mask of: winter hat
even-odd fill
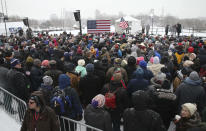
[[[144,57],[140,56],[142,57],[138,57],[137,59],[137,63],[135,64],[139,65],[140,61],[143,61],[144,59]]]
[[[194,81],[196,81],[200,80],[200,78],[197,72],[196,71],[192,71],[189,76],[190,79]]]
[[[32,48],[36,48],[35,44],[32,44],[31,48],[32,46]]]
[[[43,82],[45,86],[51,86],[53,83],[53,81],[51,77],[49,76],[44,76],[43,78]]]
[[[170,50],[168,50],[168,55],[171,56],[172,56],[173,52]]]
[[[159,57],[155,56],[153,62],[155,64],[159,64],[160,62]]]
[[[79,47],[77,50],[77,54],[82,54],[82,49]]]
[[[65,89],[65,88],[70,86],[70,77],[65,74],[61,74],[59,77],[58,81],[59,83],[59,88],[61,89]]]
[[[121,65],[121,67],[125,67],[127,65],[127,61],[126,60],[122,60]]]
[[[11,65],[11,67],[15,67],[16,65],[20,64],[20,61],[17,59],[13,58],[10,63]]]
[[[119,45],[117,44],[115,44],[115,49],[119,49]]]
[[[34,60],[33,59],[31,56],[28,56],[26,60],[26,63],[33,63]]]
[[[147,108],[148,106],[149,99],[149,95],[144,91],[142,90],[138,90],[140,91],[134,91],[136,92],[132,93],[132,102],[134,106],[135,109],[138,110],[143,110]]]
[[[96,107],[101,108],[105,105],[105,96],[101,94],[99,94],[93,98],[91,103],[93,107],[98,108]]]
[[[41,65],[45,67],[49,67],[49,61],[47,60],[43,60],[41,64]]]
[[[183,63],[183,67],[189,67],[195,63],[189,60],[187,60]]]
[[[84,66],[85,64],[85,60],[84,59],[80,59],[79,61],[78,59],[78,66]]]
[[[150,59],[150,63],[152,63],[153,65],[154,61],[154,57],[151,57]]]
[[[70,55],[68,52],[64,52],[64,56],[66,60],[68,60]]]
[[[143,60],[142,62],[141,60],[139,64],[141,68],[146,68],[147,66],[147,62]]]
[[[197,110],[197,108],[196,104],[188,103],[186,103],[182,105],[182,109],[183,107],[187,108],[190,113],[190,114],[192,117]]]
[[[119,65],[121,65],[121,59],[120,58],[115,58],[114,63],[114,64]]]
[[[50,60],[49,63],[50,67],[52,65],[56,65],[56,61],[54,60]]]
[[[183,44],[182,43],[178,43],[178,46],[183,46]]]
[[[190,60],[194,60],[196,58],[196,54],[195,53],[191,53],[189,57]]]
[[[189,47],[188,50],[189,53],[194,53],[194,48],[193,47]]]
[[[128,65],[135,65],[136,64],[136,60],[134,56],[130,56],[128,59]]]
[[[86,65],[86,71],[89,72],[94,72],[94,65],[90,63]]]
[[[73,63],[67,63],[69,64],[65,64],[64,67],[65,71],[68,72],[72,72],[74,70],[75,66]]]
[[[159,72],[155,77],[155,82],[161,84],[163,84],[163,82],[166,78],[166,74],[165,73]]]
[[[135,76],[133,77],[142,78],[144,74],[144,72],[142,68],[137,68],[135,72],[134,73]]]
[[[34,64],[36,66],[42,65],[41,64],[41,60],[39,59],[34,59],[33,65]]]

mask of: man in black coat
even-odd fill
[[[129,108],[125,110],[123,115],[124,125],[124,131],[166,131],[161,118],[159,114],[154,111],[149,109],[148,107],[148,103],[149,97],[146,92],[139,90],[141,91],[137,91],[132,94],[132,100],[134,107],[135,108]]]
[[[35,59],[33,65],[31,69],[31,76],[30,74],[31,78],[31,85],[32,91],[37,91],[37,90],[41,85],[43,76],[43,72],[41,68],[41,61],[39,59]]]
[[[25,101],[27,101],[27,99],[29,94],[28,90],[29,91],[26,77],[22,70],[21,64],[19,60],[17,59],[12,59],[11,62],[11,66],[12,68],[8,71],[7,76],[9,84],[8,87],[8,91],[10,92],[19,98]]]
[[[100,80],[98,76],[94,75],[94,65],[92,64],[88,64],[86,65],[87,75],[81,78],[79,84],[79,88],[82,94],[82,103],[84,106],[85,107],[91,102],[92,98],[96,96],[96,95],[100,93],[101,89],[100,82]]]
[[[165,30],[165,35],[168,35],[169,29],[169,25],[166,25]]]
[[[7,75],[8,69],[5,67],[3,67],[4,61],[4,59],[2,58],[0,58],[0,87],[3,87],[5,89],[7,86]]]
[[[179,37],[182,29],[182,27],[180,23],[177,23],[176,29],[178,34],[178,38]]]
[[[26,102],[28,99],[29,94],[28,81],[24,73],[23,73],[20,61],[17,59],[12,59],[11,62],[11,68],[8,72],[7,74],[8,82],[8,91],[17,97],[21,99]],[[9,96],[5,97],[5,98],[8,104],[5,105],[5,108],[13,114],[14,113],[12,108],[11,106],[12,102],[12,98]],[[20,121],[24,120],[23,119],[22,110],[24,107],[21,102],[19,105],[18,103],[18,110]]]
[[[200,49],[198,57],[200,61],[200,65],[205,65],[206,63],[206,45],[204,45],[202,49]]]

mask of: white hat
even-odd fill
[[[155,64],[159,64],[160,62],[159,57],[155,56],[153,62]]]
[[[78,59],[78,65],[80,66],[84,66],[85,64],[85,60],[84,59],[80,59],[79,61]]]
[[[186,103],[181,106],[187,108],[190,113],[191,116],[195,114],[194,113],[197,111],[197,107],[196,104],[188,103]]]
[[[53,81],[51,77],[49,76],[44,76],[43,78],[43,82],[45,86],[51,86],[53,83]]]

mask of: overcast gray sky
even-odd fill
[[[206,17],[206,0],[6,0],[8,9],[8,14],[11,15],[16,15],[23,16],[31,18],[40,19],[48,19],[50,16],[50,14],[56,14],[61,17],[61,11],[64,9],[69,11],[73,11],[79,9],[81,10],[81,14],[83,18],[92,17],[94,18],[94,13],[96,9],[99,9],[101,12],[116,14],[121,11],[122,12],[128,15],[137,14],[141,13],[148,14],[153,7],[155,15],[161,15],[164,9],[164,15],[170,14],[171,15],[177,16],[181,18]]]

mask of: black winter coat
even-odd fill
[[[31,79],[31,85],[32,91],[37,91],[37,89],[41,86],[43,74],[43,72],[40,67],[34,66],[32,66],[31,71],[30,77]]]
[[[148,92],[150,95],[150,97],[153,103],[151,104],[153,105],[152,109],[158,113],[159,113],[161,117],[166,128],[168,128],[172,119],[173,119],[175,114],[176,114],[177,105],[176,104],[176,95],[174,94],[169,90],[161,89],[157,89],[154,87],[150,87],[149,91]]]
[[[10,92],[21,99],[25,101],[27,101],[29,93],[29,89],[26,87],[28,86],[26,76],[20,71],[18,70],[20,69],[12,68],[14,69],[10,69],[7,74],[8,81],[9,83],[8,87],[8,91]]]
[[[100,129],[104,131],[112,131],[112,126],[111,117],[109,113],[105,110],[102,108],[94,108],[90,103],[85,110],[84,114],[84,118],[86,123],[87,124],[96,128]],[[86,131],[90,131],[89,129]]]
[[[200,65],[202,65],[206,64],[206,49],[201,49],[199,54],[198,57],[200,61]]]
[[[124,131],[166,131],[165,127],[164,127],[163,123],[159,114],[151,110],[147,109],[139,110],[134,109],[136,108],[129,108],[125,110],[123,115],[124,125]]]
[[[128,76],[128,83],[132,78],[133,73],[136,69],[136,66],[128,66],[128,64],[125,68],[126,71]]]
[[[101,90],[100,83],[101,85],[99,77],[93,74],[87,74],[87,75],[80,79],[79,86],[79,88],[82,94],[82,97],[83,105],[86,107],[96,95],[100,93]]]
[[[7,87],[7,81],[8,83],[7,76],[7,72],[10,71],[6,68],[2,66],[0,66],[0,87],[2,87],[6,89]]]

